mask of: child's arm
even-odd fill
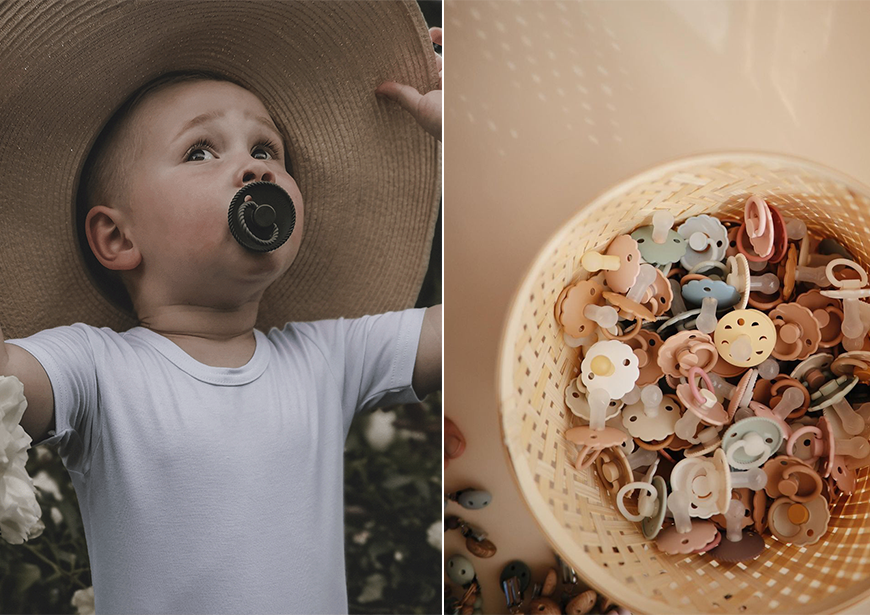
[[[0,376],[14,376],[23,383],[27,406],[20,423],[34,442],[40,442],[53,427],[54,419],[54,403],[51,383],[43,367],[31,354],[15,345],[5,343],[2,329],[0,329]]]
[[[431,135],[441,140],[442,122],[442,91],[439,83],[439,88],[422,95],[414,88],[409,85],[389,81],[381,84],[375,92],[396,102],[412,115],[419,124]],[[442,28],[431,28],[429,31],[432,42],[438,45],[442,45]],[[442,58],[436,54],[436,61],[440,77],[442,70]]]
[[[415,393],[421,398],[441,388],[442,358],[442,305],[437,305],[426,310],[423,321],[412,379],[412,383]],[[440,140],[442,128],[442,95],[440,82],[438,89],[422,95],[414,88],[409,85],[392,82],[385,82],[376,89],[376,94],[382,95],[400,104],[430,134]],[[442,28],[431,28],[429,31],[432,42],[437,45],[442,45]],[[440,77],[442,72],[442,58],[436,53],[436,62]]]
[[[412,385],[415,392],[421,399],[430,393],[441,388],[442,360],[442,305],[437,305],[427,309],[424,315],[412,378]]]

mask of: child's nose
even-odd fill
[[[255,181],[260,181],[275,182],[275,176],[267,166],[261,162],[256,160],[252,160],[242,169],[242,184],[246,184]]]

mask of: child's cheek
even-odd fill
[[[183,261],[190,265],[196,262],[206,262],[216,259],[217,251],[222,249],[226,251],[227,238],[230,237],[226,217],[216,212],[176,211],[175,215],[163,216],[158,227],[152,229],[157,249]]]

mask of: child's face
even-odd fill
[[[303,202],[298,186],[285,169],[283,140],[261,101],[248,90],[227,82],[197,81],[172,85],[144,100],[132,119],[129,144],[137,153],[129,172],[125,200],[130,222],[130,233],[142,255],[143,275],[159,278],[167,288],[146,284],[147,292],[170,292],[172,301],[226,301],[232,303],[252,292],[261,292],[287,269],[298,253],[303,227]],[[296,206],[296,228],[287,243],[269,253],[252,253],[238,244],[229,231],[227,213],[231,199],[242,186],[259,179],[276,183],[286,190]]]

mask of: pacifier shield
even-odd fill
[[[287,192],[275,183],[259,181],[250,183],[237,192],[231,201],[228,212],[228,224],[233,237],[244,247],[252,251],[261,252],[273,251],[285,243],[295,229],[296,215],[295,206]],[[250,200],[244,200],[250,195]]]

